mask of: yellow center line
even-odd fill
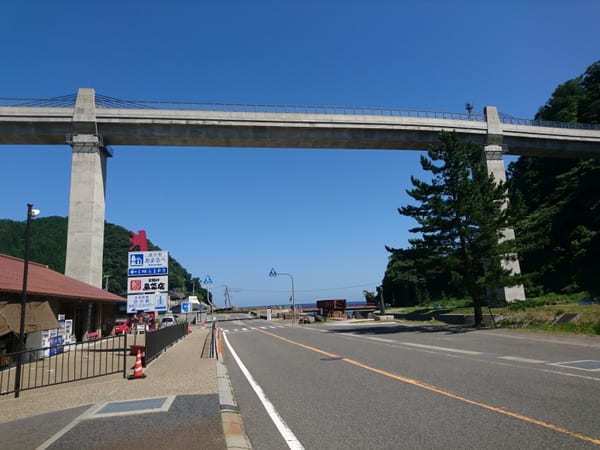
[[[600,446],[600,440],[544,421],[536,419],[498,407],[481,402],[469,399],[429,384],[421,382],[417,380],[399,375],[364,364],[349,358],[343,358],[336,354],[330,353],[320,349],[288,339],[268,331],[258,330],[262,333],[266,334],[296,346],[333,358],[337,358],[347,363],[392,379],[400,381],[465,403],[476,406],[504,415],[529,423],[533,424]]]

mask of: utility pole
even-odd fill
[[[36,209],[33,209],[33,204],[29,203],[27,205],[28,210],[27,217],[25,239],[25,251],[21,303],[20,326],[19,339],[17,349],[18,352],[16,365],[14,393],[15,398],[19,398],[22,367],[22,359],[25,341],[25,318],[27,298],[27,291],[28,271],[31,235],[31,221],[33,217],[39,215],[40,211]]]
[[[380,308],[381,314],[385,314],[385,306],[383,294],[383,285],[381,285],[380,287],[379,285],[380,297]]]
[[[225,285],[225,294],[224,292],[225,301],[224,299],[225,307],[226,309],[229,305],[229,308],[232,308],[232,305],[229,290],[227,285]]]
[[[105,285],[104,290],[108,291],[109,277],[110,279],[111,275],[104,275],[105,283]]]

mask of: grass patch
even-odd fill
[[[504,328],[517,328],[548,332],[600,335],[600,305],[579,305],[579,300],[590,296],[585,292],[570,294],[549,294],[542,296],[530,298],[525,301],[511,303],[491,308],[492,313],[496,316],[497,325]],[[431,302],[423,305],[401,308],[393,308],[389,312],[406,313],[417,311],[427,312],[437,309],[450,309],[450,314],[473,314],[473,307],[470,299],[446,299],[436,302]],[[578,314],[571,322],[562,324],[553,324],[564,313]],[[484,315],[490,313],[486,305],[481,309]]]

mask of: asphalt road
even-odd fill
[[[289,323],[269,322],[240,315],[222,315],[220,322],[227,340],[285,424],[305,449],[480,448],[597,448],[600,443],[600,340],[593,338],[567,338],[501,330],[477,331],[452,327],[408,327],[397,324],[320,325],[289,328]],[[249,438],[256,449],[281,449],[289,447],[225,344],[225,359]],[[593,369],[595,363],[583,362],[589,370],[562,365],[573,361],[598,361],[598,369]]]

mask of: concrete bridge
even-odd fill
[[[11,145],[21,144],[72,145],[72,158],[66,274],[101,288],[105,206],[106,159],[112,154],[106,148],[111,145],[206,146],[295,148],[422,150],[438,143],[440,130],[453,131],[463,140],[470,140],[483,147],[483,158],[496,180],[506,180],[503,154],[576,158],[600,154],[600,126],[533,121],[501,115],[494,106],[486,106],[483,114],[444,113],[395,109],[299,106],[184,103],[120,100],[96,94],[93,89],[81,88],[76,95],[47,99],[0,99],[0,144]],[[523,286],[503,289],[506,300],[524,298]],[[520,272],[518,261],[506,262],[516,274]],[[511,229],[503,232],[507,238],[515,235]]]

